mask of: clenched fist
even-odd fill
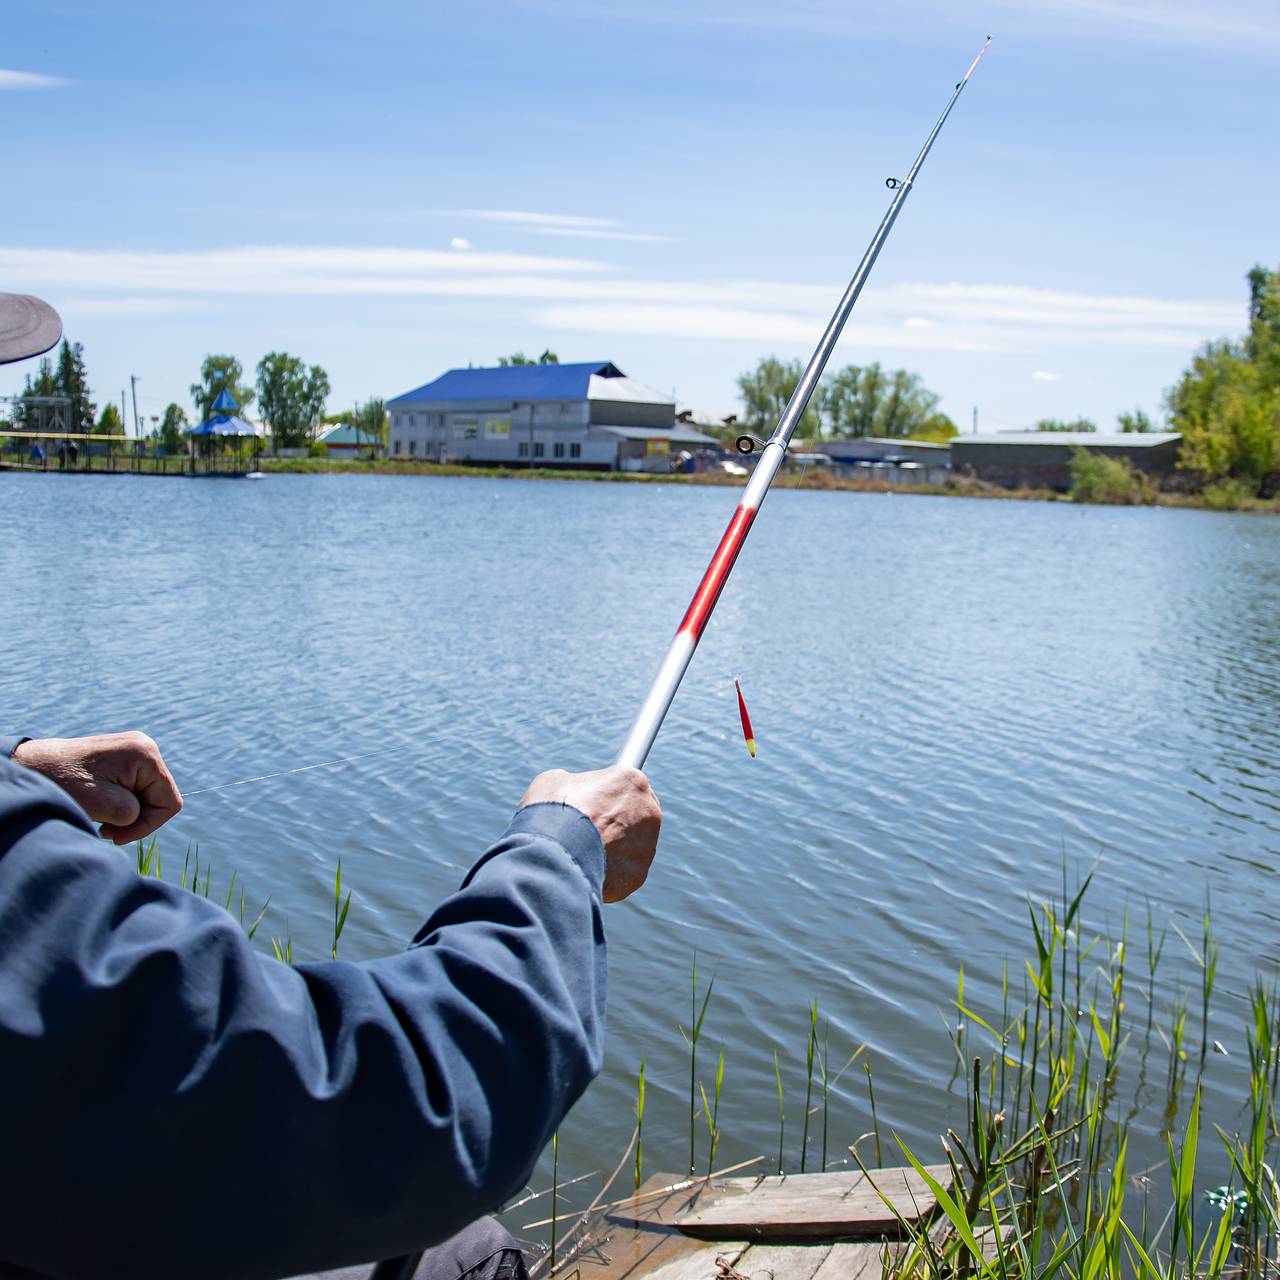
[[[594,822],[605,847],[606,867],[603,896],[605,902],[621,901],[643,885],[655,855],[661,822],[661,809],[645,775],[636,769],[613,766],[600,770],[575,774],[556,769],[535,776],[522,801],[522,805],[546,802],[565,803],[578,809]]]
[[[145,838],[183,808],[181,797],[154,741],[138,731],[67,739],[39,739],[22,743],[13,754],[14,761],[46,776],[63,788],[100,827],[100,834],[118,845]]]

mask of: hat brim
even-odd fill
[[[56,311],[41,299],[29,295],[0,293],[0,364],[10,363],[39,355],[51,349],[62,337],[62,323]]]

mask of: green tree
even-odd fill
[[[1037,420],[1032,429],[1038,432],[1069,432],[1092,433],[1097,431],[1096,424],[1091,420],[1083,417],[1070,421],[1048,418]]]
[[[385,442],[387,431],[387,415],[384,400],[373,397],[354,407],[346,417],[356,432],[358,439],[366,441],[372,446],[370,452],[373,457],[374,447]]]
[[[182,452],[183,446],[182,429],[188,425],[188,419],[184,410],[177,403],[171,403],[166,407],[160,427],[160,443],[167,454],[177,454]]]
[[[908,438],[922,441],[942,443],[956,436],[959,432],[955,422],[942,412],[933,412]]]
[[[124,434],[123,423],[119,410],[114,401],[107,401],[93,429],[98,435],[117,435]]]
[[[1156,429],[1150,418],[1140,407],[1131,412],[1121,412],[1118,416],[1118,423],[1122,433],[1150,433]]]
[[[932,438],[944,439],[956,433],[954,422],[936,410],[941,397],[925,387],[920,376],[905,369],[886,371],[878,362],[864,367],[849,365],[829,375],[820,388],[820,409],[829,433],[843,437],[855,437],[922,438],[922,432]]]
[[[781,416],[803,373],[804,365],[799,359],[783,362],[773,356],[760,359],[755,370],[739,375],[738,382],[740,398],[744,407],[743,422],[749,429],[759,432],[771,431]],[[812,399],[797,427],[797,436],[815,438],[821,435],[821,425],[817,408]]]
[[[212,404],[223,389],[228,390],[237,403],[240,415],[244,417],[255,394],[253,389],[241,384],[243,369],[239,360],[229,355],[207,355],[202,363],[199,382],[190,385],[190,393],[195,407],[198,423],[207,420],[212,414]]]
[[[523,352],[516,352],[511,355],[498,357],[498,366],[503,367],[514,366],[559,364],[558,355],[548,349],[544,349],[540,356],[533,358],[525,356]]]
[[[301,359],[283,352],[272,352],[263,357],[256,368],[260,412],[279,447],[292,448],[305,446],[310,442],[324,412],[324,403],[330,389],[329,380],[324,370],[318,365],[307,367]]]
[[[1280,393],[1267,385],[1261,369],[1249,360],[1242,345],[1229,342],[1213,342],[1203,348],[1168,397],[1171,425],[1183,435],[1180,465],[1213,480],[1230,477],[1246,480],[1258,491],[1264,477],[1280,468]]]
[[[1207,343],[1195,356],[1191,366],[1166,396],[1171,428],[1183,433],[1180,466],[1200,474],[1210,482],[1236,478],[1257,494],[1269,475],[1280,472],[1280,273],[1256,265],[1249,273],[1248,332],[1242,343],[1224,340]]]
[[[60,347],[54,379],[58,393],[71,398],[70,420],[67,429],[72,432],[93,432],[96,407],[90,396],[83,354],[83,346],[79,342],[72,344],[65,337]]]

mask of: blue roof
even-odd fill
[[[597,361],[571,364],[523,365],[497,367],[452,369],[436,379],[389,401],[388,406],[426,401],[508,400],[566,400],[587,398],[590,376],[617,377],[625,376],[612,362]]]
[[[239,407],[236,401],[224,386],[212,404],[211,409],[217,413],[234,413]]]

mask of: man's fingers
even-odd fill
[[[155,820],[144,814],[135,821],[126,825],[118,826],[106,823],[100,824],[99,835],[117,845],[123,845],[144,839],[155,831],[165,819]]]
[[[114,782],[95,779],[86,781],[78,798],[85,811],[92,820],[113,827],[126,827],[136,822],[143,810],[138,797],[130,790]]]

